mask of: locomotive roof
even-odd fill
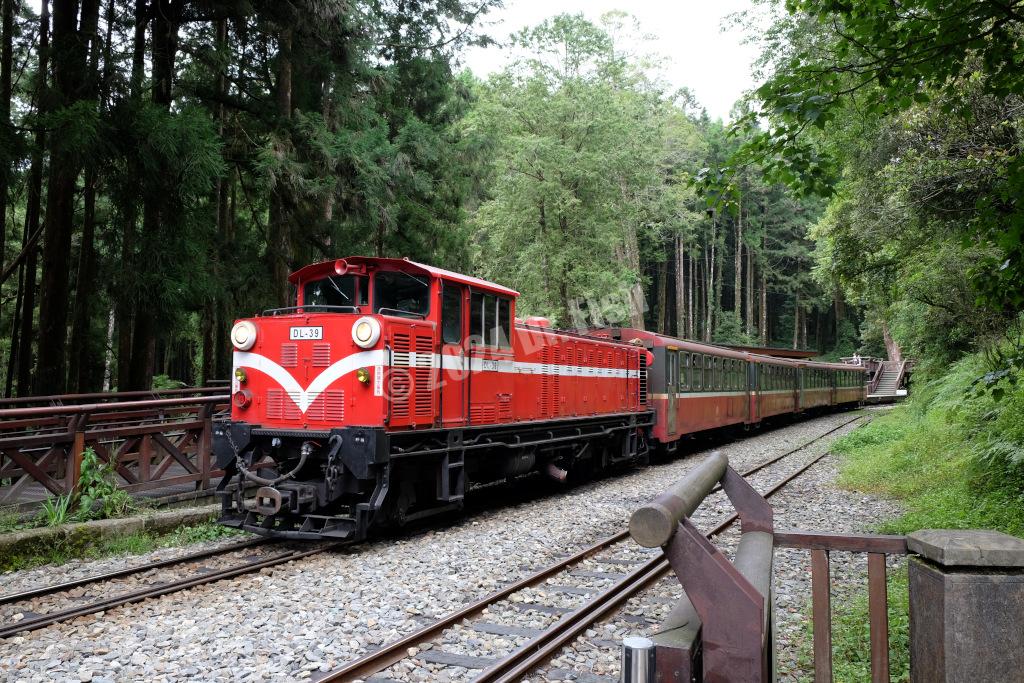
[[[350,264],[373,266],[387,266],[401,271],[422,273],[446,279],[505,296],[518,297],[518,292],[498,284],[474,277],[412,261],[407,258],[390,258],[354,256],[306,265],[289,276],[289,282],[295,283],[327,275],[335,272],[335,264],[339,261],[344,261]]]

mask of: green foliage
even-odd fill
[[[64,524],[72,519],[73,511],[73,497],[64,495],[47,498],[42,502],[39,516],[46,526],[59,526]]]
[[[152,387],[154,390],[182,388],[186,386],[185,383],[171,378],[166,375],[158,374],[153,377]]]
[[[169,547],[186,547],[193,544],[240,536],[245,533],[211,522],[179,527],[166,534],[155,534],[145,531],[101,537],[96,543],[84,545],[66,542],[59,542],[30,553],[0,558],[0,571],[22,570],[44,565],[60,565],[76,559],[92,560],[121,555],[138,555]]]
[[[131,496],[117,485],[115,465],[114,461],[102,461],[92,448],[88,448],[84,451],[79,482],[75,496],[77,507],[75,517],[80,520],[97,519],[104,519],[124,516],[137,508]]]
[[[952,319],[965,305],[986,309],[967,319],[968,327],[987,315],[1011,316],[1024,305],[1024,215],[1014,199],[1024,192],[1024,160],[1021,156],[1019,98],[1022,93],[1020,32],[1024,15],[995,2],[911,0],[907,3],[837,3],[826,0],[787,0],[768,33],[761,66],[767,78],[754,94],[760,105],[737,124],[739,128],[759,130],[732,158],[729,165],[705,179],[710,196],[728,195],[730,178],[744,163],[759,162],[773,175],[806,191],[835,196],[832,209],[837,219],[823,234],[823,261],[839,269],[838,280],[860,278],[875,286],[875,307],[892,298],[922,301],[933,308],[947,306]],[[932,244],[949,252],[960,251],[950,278],[944,272],[904,263],[910,253],[933,254]],[[953,281],[957,298],[947,302],[937,280]],[[904,294],[915,274],[923,276],[923,286]],[[757,129],[765,119],[771,123],[765,131]],[[784,4],[768,0],[764,4],[778,8]]]
[[[906,514],[883,527],[898,534],[921,528],[991,528],[1024,536],[1024,428],[1024,391],[1018,388],[1009,389],[1001,402],[988,394],[976,395],[971,385],[984,369],[984,359],[977,354],[956,363],[947,374],[927,382],[916,382],[910,402],[836,442],[834,450],[845,455],[840,482],[843,486],[898,498],[906,506]]]

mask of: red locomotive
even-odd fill
[[[863,370],[846,366],[789,361],[676,340],[635,329],[595,330],[585,334],[551,329],[543,318],[515,318],[517,292],[492,283],[403,259],[355,257],[309,265],[290,276],[297,289],[296,305],[235,322],[230,337],[235,348],[231,419],[215,425],[214,448],[223,476],[221,523],[276,537],[361,540],[369,529],[460,508],[469,485],[499,481],[538,471],[563,481],[571,472],[598,470],[643,459],[653,444],[671,452],[685,434],[732,424],[753,424],[772,415],[860,402],[864,396]]]

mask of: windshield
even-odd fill
[[[357,300],[357,293],[356,276],[350,275],[334,275],[305,283],[303,289],[303,306],[341,306],[352,307],[366,302]],[[361,297],[366,297],[364,292]]]
[[[403,272],[383,271],[376,274],[374,280],[374,312],[395,315],[406,315],[426,317],[429,311],[429,278],[422,276],[416,276]]]

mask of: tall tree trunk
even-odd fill
[[[658,297],[657,326],[656,328],[659,334],[666,334],[668,331],[666,327],[667,305],[667,277],[668,265],[667,261],[660,261],[657,265],[657,289]]]
[[[291,249],[290,220],[285,207],[287,190],[281,179],[277,179],[271,191],[268,227],[268,254],[278,305],[288,306],[290,293],[288,277],[290,271]],[[292,29],[281,29],[278,39],[276,86],[277,114],[280,123],[276,135],[278,139],[273,143],[284,155],[289,128],[288,122],[291,118],[292,102]],[[384,220],[383,214],[378,218],[377,256],[383,256],[384,247],[383,240]]]
[[[687,293],[686,284],[685,253],[685,245],[681,235],[676,234],[675,239],[675,248],[674,252],[676,269],[675,288],[676,318],[675,334],[679,338],[685,338],[687,327],[686,302]]]
[[[746,250],[746,296],[745,303],[746,333],[749,337],[753,337],[754,333],[754,286],[753,288],[754,275],[753,250],[749,246]]]
[[[178,43],[178,16],[181,4],[170,0],[155,0],[153,8],[152,29],[152,61],[153,103],[165,110],[169,110],[172,103],[175,62]],[[135,312],[135,324],[132,337],[129,389],[150,389],[155,368],[155,357],[157,322],[153,308],[145,299],[153,294],[144,290],[142,299]],[[159,239],[162,233],[166,198],[162,196],[146,196],[143,205],[142,244],[152,243]]]
[[[137,234],[138,205],[131,201],[123,210],[121,230],[121,262],[124,267],[119,294],[116,298],[115,312],[117,335],[117,388],[122,391],[132,386],[132,359],[136,303],[138,289],[130,278],[138,273],[135,249]],[[135,0],[130,97],[138,103],[143,100],[143,84],[145,76],[146,30],[149,20],[147,0]]]
[[[69,148],[61,134],[51,136],[46,215],[44,226],[38,347],[39,357],[35,389],[43,394],[62,393],[65,387],[70,250],[74,227],[74,201],[78,168],[75,150]],[[71,107],[81,97],[86,56],[83,43],[77,29],[79,5],[78,0],[53,0],[53,72],[55,100],[58,109]]]
[[[768,324],[768,311],[767,280],[765,270],[762,266],[760,274],[760,342],[762,347],[767,347],[769,343]]]
[[[17,371],[17,392],[20,397],[32,394],[33,344],[33,335],[37,270],[37,247],[31,246],[25,259],[22,305],[21,309]],[[41,127],[36,131],[29,174],[26,204],[25,237],[27,246],[40,228],[44,152],[47,146],[46,131]],[[49,0],[43,0],[41,7],[36,94],[37,107],[41,114],[47,112],[46,95],[49,57],[50,15]]]
[[[2,15],[2,46],[0,46],[0,126],[6,130],[10,125],[12,86],[13,32],[15,0],[2,0],[0,11]],[[3,159],[0,165],[0,264],[6,263],[8,193],[10,177],[10,159]]]
[[[687,338],[692,339],[696,339],[695,332],[694,302],[695,277],[694,273],[695,269],[695,262],[691,254],[689,257],[689,276],[688,299],[688,313],[687,318],[688,328],[688,334]]]
[[[807,330],[808,326],[807,319],[807,312],[808,311],[804,310],[801,317],[801,329],[800,348],[804,349],[808,348],[807,341]]]
[[[90,325],[91,304],[94,297],[95,265],[94,239],[97,172],[94,167],[86,172],[82,236],[76,280],[75,299],[70,348],[69,383],[76,392],[89,391]]]
[[[883,334],[883,338],[887,353],[888,360],[893,361],[902,361],[902,351],[899,345],[892,336],[886,320],[883,317],[880,321]]]
[[[705,251],[705,270],[707,277],[705,288],[705,320],[704,341],[710,342],[714,333],[714,311],[718,303],[715,299],[715,272],[716,250],[717,216],[712,219],[712,228],[709,249]]]
[[[799,296],[797,296],[794,306],[794,322],[792,343],[792,347],[794,350],[799,348],[799,337],[801,313]]]
[[[725,241],[724,236],[724,226],[721,238],[722,244],[720,249],[717,241],[719,240],[716,229],[716,239],[713,248],[712,254],[714,274],[714,304],[712,312],[712,329],[711,336],[712,340],[719,325],[720,313],[723,309],[723,298],[722,294],[723,284],[724,258]]]
[[[743,310],[742,306],[743,300],[743,294],[742,287],[743,281],[742,277],[743,255],[743,210],[742,199],[740,199],[737,217],[735,236],[734,273],[734,305],[733,309],[738,324],[742,321]]]

